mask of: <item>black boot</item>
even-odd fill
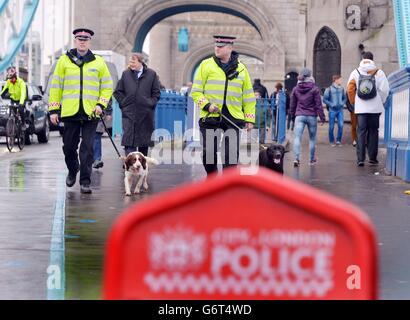
[[[84,194],[91,194],[92,192],[92,191],[89,185],[81,185],[80,190],[81,193]]]
[[[74,185],[76,181],[76,177],[77,173],[74,174],[70,173],[67,175],[66,182],[67,187],[71,187],[74,186]]]

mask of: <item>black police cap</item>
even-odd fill
[[[73,35],[76,35],[81,32],[85,32],[89,34],[91,35],[89,36],[93,36],[94,34],[95,33],[91,30],[87,28],[78,28],[73,31]]]
[[[229,44],[233,45],[234,44],[234,40],[236,40],[236,37],[230,36],[218,35],[214,35],[213,37],[215,40],[215,44],[218,46],[223,46]]]

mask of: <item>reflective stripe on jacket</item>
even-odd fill
[[[1,93],[2,94],[8,89],[10,96],[10,98],[14,101],[18,101],[20,102],[18,103],[23,105],[27,97],[26,86],[25,81],[18,77],[14,85],[11,81],[12,80],[7,80],[7,81]]]
[[[58,61],[52,78],[49,101],[49,111],[61,111],[62,118],[76,115],[79,111],[80,105],[80,100],[82,100],[85,113],[90,117],[97,104],[101,105],[105,110],[112,95],[113,89],[113,84],[109,70],[103,58],[99,56],[95,55],[95,59],[89,62],[85,62],[81,67],[77,66],[65,53]]]
[[[256,101],[250,77],[245,65],[239,62],[237,69],[239,75],[234,79],[227,82],[227,78],[223,70],[215,61],[213,57],[203,61],[198,68],[192,88],[191,95],[195,103],[200,109],[200,118],[208,117],[218,117],[220,114],[210,114],[205,108],[209,103],[217,105],[221,111],[224,102],[225,92],[226,90],[226,106],[230,114],[236,119],[252,123],[255,123],[255,115]]]

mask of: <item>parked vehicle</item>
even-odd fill
[[[25,133],[25,144],[30,145],[33,140],[32,138],[34,134],[37,135],[37,139],[39,143],[47,143],[49,139],[49,133],[50,131],[48,106],[43,100],[42,93],[38,86],[31,84],[27,84],[27,99],[25,104],[26,108],[26,119],[28,127]],[[0,102],[0,136],[5,136],[5,128],[9,116],[8,107],[11,101],[7,96],[3,96],[3,98]],[[3,81],[2,85],[4,85]]]

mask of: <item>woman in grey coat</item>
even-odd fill
[[[122,76],[118,83],[113,95],[119,103],[122,114],[123,135],[122,140],[122,146],[124,146],[126,155],[137,150],[145,155],[148,155],[148,148],[153,146],[153,142],[151,138],[154,131],[155,108],[157,103],[160,98],[160,85],[158,77],[155,71],[147,67],[143,60],[142,54],[137,53],[133,53],[127,70],[123,72]]]

